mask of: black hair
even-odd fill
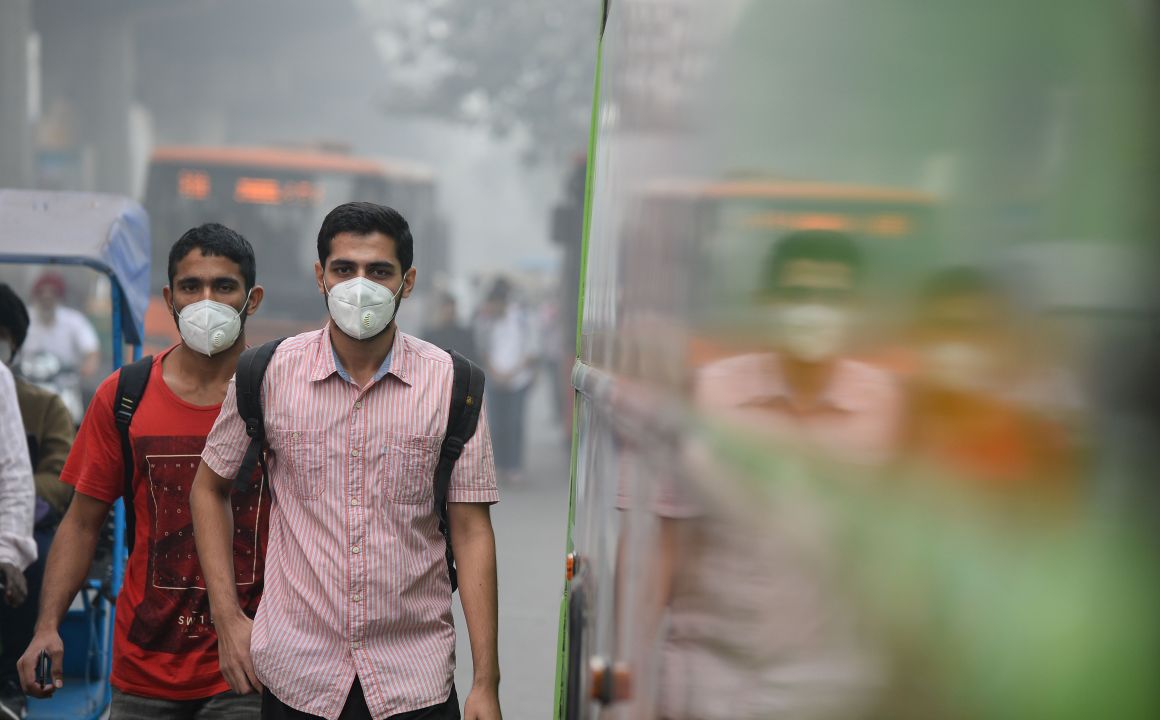
[[[0,283],[0,325],[8,330],[12,338],[13,346],[12,350],[13,354],[19,351],[26,339],[30,318],[25,304],[12,288],[6,283]]]
[[[853,239],[845,233],[829,230],[806,230],[791,233],[780,239],[770,252],[765,264],[762,290],[769,292],[776,291],[780,286],[782,275],[786,265],[796,260],[807,260],[842,264],[850,268],[855,283],[859,279],[863,270],[863,257]]]
[[[490,289],[487,296],[487,301],[492,302],[507,302],[510,297],[512,289],[511,282],[505,277],[500,276],[496,279]]]
[[[254,251],[250,243],[236,231],[218,223],[207,223],[186,231],[171,248],[168,259],[168,283],[172,286],[178,263],[194,250],[200,250],[203,255],[224,257],[238,264],[242,274],[246,290],[252,289],[256,283],[256,263]]]
[[[348,233],[363,236],[378,232],[390,238],[395,242],[397,254],[403,273],[410,269],[413,261],[413,238],[407,222],[403,216],[393,208],[369,202],[350,202],[338,206],[328,213],[323,221],[318,234],[317,245],[319,261],[324,267],[330,254],[332,240],[337,234]]]

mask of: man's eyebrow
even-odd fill
[[[234,276],[229,275],[206,278],[196,275],[187,275],[185,276],[179,276],[174,279],[174,284],[181,284],[189,282],[193,282],[213,284],[217,284],[226,282],[242,284],[240,279]]]
[[[397,263],[389,260],[367,262],[364,266],[368,269],[393,268],[397,267]],[[329,261],[329,267],[340,266],[357,266],[360,264],[353,260],[342,258],[336,258]]]

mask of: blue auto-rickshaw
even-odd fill
[[[127,344],[134,359],[140,357],[149,295],[150,245],[148,216],[140,205],[126,197],[104,194],[0,189],[0,263],[85,266],[108,277],[111,292],[112,367],[121,367]],[[125,521],[122,501],[117,501],[111,526],[111,550],[102,561],[98,560],[62,624],[60,633],[64,642],[64,687],[49,700],[30,700],[29,717],[36,720],[100,718],[106,713],[110,698],[109,674],[111,666],[115,601],[121,587],[125,566]]]

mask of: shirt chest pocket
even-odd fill
[[[286,479],[287,488],[293,495],[305,499],[317,499],[325,488],[325,469],[324,433],[320,430],[285,430],[278,432],[276,450],[279,462],[284,464],[286,471],[277,474]]]
[[[379,474],[380,490],[384,498],[390,502],[405,504],[433,503],[433,493],[434,475],[442,440],[440,436],[428,436],[397,433],[386,433],[381,439],[379,449],[380,453]]]

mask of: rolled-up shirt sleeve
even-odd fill
[[[33,535],[35,500],[35,484],[28,452],[27,441],[13,379],[8,367],[0,366],[0,563],[12,564],[22,570],[28,567],[36,559],[37,551]]]
[[[207,438],[202,455],[202,459],[208,467],[221,477],[234,478],[237,474],[249,443],[249,437],[246,432],[245,423],[238,413],[235,388],[235,381],[231,379],[219,414]]]
[[[487,403],[486,395],[480,410],[479,422],[475,433],[465,446],[463,451],[453,470],[448,496],[448,502],[467,503],[483,503],[494,504],[499,500],[490,429],[487,419]]]

